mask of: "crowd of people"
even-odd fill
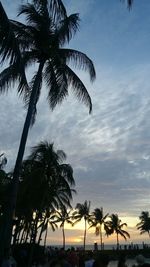
[[[52,251],[50,252],[48,261],[49,263],[49,267],[107,267],[108,263],[109,263],[109,259],[107,255],[104,255],[96,253],[96,254],[91,251],[86,252],[82,251],[78,251],[76,250],[72,247],[73,248],[66,250],[68,251],[60,250]]]
[[[43,252],[45,253],[41,256],[37,255],[37,258],[33,257],[32,261],[30,266],[35,267],[107,267],[109,264],[111,259],[109,258],[108,254],[96,251],[89,251],[77,250],[73,247],[67,250],[49,247]],[[16,258],[12,256],[12,252],[10,251],[5,253],[5,257],[1,265],[1,267],[27,267],[29,266],[28,255],[24,248],[21,251],[20,249],[19,258],[16,254]],[[142,255],[138,255],[135,259],[135,264],[131,267],[150,267],[150,262]],[[116,267],[128,267],[127,262],[126,256],[124,254],[120,254],[119,258],[117,262]]]

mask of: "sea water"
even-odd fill
[[[116,244],[105,244],[104,246],[104,250],[116,250],[117,247]],[[69,244],[71,245],[66,244],[65,248],[66,250],[72,247],[74,247],[76,249],[83,249],[83,245]],[[85,250],[94,250],[94,244],[88,244],[85,246]],[[126,245],[126,248],[130,248],[128,247],[132,245],[130,244],[124,244],[120,245],[120,247],[123,251],[125,247]],[[142,249],[143,248],[143,244],[136,244],[136,247],[137,245],[139,249]],[[61,245],[52,245],[52,247],[62,248],[61,247],[63,246]],[[100,250],[100,245],[96,246],[98,247],[98,250]]]

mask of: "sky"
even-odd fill
[[[105,213],[117,213],[123,222],[128,224],[127,230],[131,236],[129,242],[148,242],[148,235],[140,235],[135,226],[139,222],[138,217],[142,211],[150,211],[150,119],[150,54],[149,50],[150,36],[150,0],[135,0],[133,7],[129,12],[125,3],[116,0],[64,0],[68,13],[79,13],[81,18],[79,31],[70,43],[70,47],[86,53],[92,60],[95,66],[97,77],[95,82],[91,84],[87,74],[80,71],[76,72],[84,82],[92,99],[93,111],[90,116],[86,107],[76,99],[71,92],[68,98],[51,113],[46,100],[46,91],[44,87],[38,106],[38,113],[35,124],[30,131],[26,148],[25,157],[30,153],[30,148],[39,142],[46,140],[54,143],[56,149],[63,149],[67,155],[67,162],[73,166],[77,192],[72,203],[74,208],[77,202],[82,203],[86,200],[91,201],[91,212],[96,208],[103,207]],[[14,165],[22,129],[26,113],[23,102],[17,95],[14,87],[6,94],[0,96],[0,152],[4,152],[8,160],[7,168],[11,169]],[[66,240],[68,244],[83,244],[83,225],[82,223],[73,228],[66,226]],[[22,1],[1,0],[9,17],[16,19],[17,5]],[[62,236],[60,231],[53,233],[49,230],[48,243],[58,244],[62,243]],[[94,230],[88,230],[87,243],[99,242],[99,238],[94,235]],[[115,242],[115,236],[110,238],[103,237],[106,244]]]

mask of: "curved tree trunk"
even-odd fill
[[[39,64],[39,68],[36,77],[33,88],[31,94],[29,105],[24,125],[23,129],[20,143],[16,161],[14,170],[12,183],[11,187],[11,191],[9,199],[8,207],[5,214],[4,213],[3,229],[1,237],[0,235],[0,240],[2,240],[0,244],[0,250],[3,256],[3,254],[4,250],[9,248],[11,244],[12,233],[13,223],[13,218],[15,214],[16,203],[17,199],[18,188],[19,180],[19,175],[22,162],[26,144],[27,139],[32,117],[35,101],[37,93],[37,88],[39,83],[39,79],[37,78],[42,75],[43,65],[44,67],[44,62],[43,62]]]
[[[38,240],[38,244],[39,246],[42,239],[41,237],[42,237],[43,230],[45,226],[46,219],[46,217],[47,219],[46,214],[44,218],[43,225],[42,224],[41,228]]]
[[[12,241],[13,245],[16,245],[17,241],[17,237],[20,231],[21,218],[20,220],[18,217],[18,221],[16,223],[13,235],[13,243]]]
[[[100,238],[101,250],[103,249],[103,245],[102,234],[102,225],[100,223]]]
[[[26,236],[24,242],[25,243],[27,243],[27,241],[29,238],[30,229],[30,225],[28,223],[26,230]]]
[[[65,236],[64,223],[62,228],[63,238],[63,248],[65,251]]]
[[[44,249],[46,246],[47,237],[48,231],[48,224],[47,222],[47,227],[45,232],[44,245]]]
[[[117,250],[119,250],[119,236],[117,232]]]
[[[84,246],[83,244],[84,248],[84,252],[85,251],[85,247],[86,239],[86,218],[85,220],[85,224],[84,237]]]
[[[24,243],[25,237],[26,232],[24,228],[22,231],[21,239],[20,240],[20,244]]]

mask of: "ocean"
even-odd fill
[[[139,248],[140,249],[144,248],[143,247],[143,243],[141,244],[134,244],[130,243],[132,244],[120,244],[120,249],[124,250],[126,246],[126,248],[127,248],[135,246]],[[115,250],[117,248],[116,245],[117,244],[105,244],[104,246],[104,250]],[[74,247],[76,249],[82,249],[83,247],[83,245],[71,244],[70,245],[66,244],[66,247],[65,245],[66,250],[72,247]],[[85,246],[85,250],[94,250],[94,244],[88,244]],[[52,247],[56,247],[60,248],[63,246],[61,245],[52,245]],[[98,250],[100,250],[100,245],[97,245]]]

